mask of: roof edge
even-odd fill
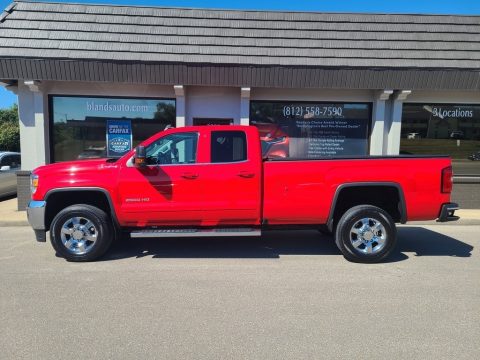
[[[8,15],[12,13],[17,4],[16,2],[12,2],[5,8],[0,16],[0,23],[4,22],[4,21]]]
[[[480,69],[471,70],[461,69],[428,69],[410,68],[406,69],[376,68],[328,68],[269,66],[239,66],[173,63],[138,63],[90,61],[0,58],[0,79],[22,80],[69,81],[104,82],[169,85],[180,84],[186,85],[248,87],[289,88],[358,89],[370,90],[387,89],[480,91]]]
[[[77,5],[88,6],[123,8],[135,8],[158,9],[196,10],[221,11],[239,12],[258,13],[273,13],[296,14],[321,14],[344,15],[391,15],[422,16],[467,17],[480,17],[480,14],[456,14],[434,13],[406,13],[392,12],[388,13],[384,12],[339,12],[317,11],[283,10],[273,9],[269,10],[251,9],[213,8],[191,7],[158,6],[138,5],[133,4],[129,5],[100,3],[85,3],[73,1],[62,2],[58,1],[43,1],[21,0],[14,0],[14,3],[24,3],[47,4]]]

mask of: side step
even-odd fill
[[[177,237],[230,237],[261,236],[261,232],[259,229],[249,228],[227,228],[205,229],[197,229],[193,228],[191,229],[153,229],[132,231],[130,235],[133,238],[154,238]]]

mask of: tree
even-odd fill
[[[154,114],[154,119],[158,122],[165,125],[165,126],[170,125],[174,126],[176,117],[176,112],[175,105],[171,103],[163,102],[159,102],[156,106],[157,110]]]
[[[5,109],[0,109],[0,151],[20,151],[20,139],[19,128],[18,107],[16,103],[9,108]]]

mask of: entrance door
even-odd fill
[[[229,118],[194,118],[193,121],[193,125],[195,126],[202,125],[200,126],[207,125],[233,125],[233,119]]]

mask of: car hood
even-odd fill
[[[85,160],[57,163],[39,167],[32,172],[37,175],[39,179],[37,191],[34,196],[34,200],[43,199],[47,192],[53,189],[79,187],[93,187],[107,189],[115,185],[115,181],[120,166],[118,162],[113,162],[107,159],[96,159],[94,160]]]
[[[104,169],[105,167],[110,168],[116,165],[107,159],[95,159],[93,160],[82,160],[74,161],[60,162],[38,167],[32,172],[39,175],[45,174],[60,173],[65,173],[74,174],[82,172],[86,172]]]

